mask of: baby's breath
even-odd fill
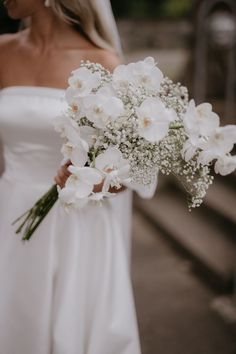
[[[146,186],[150,185],[155,181],[156,175],[160,172],[164,175],[173,175],[177,178],[188,193],[189,208],[199,207],[206,193],[207,189],[214,179],[210,174],[210,166],[199,166],[196,155],[188,163],[183,159],[181,151],[187,138],[182,122],[183,117],[189,102],[188,89],[179,83],[175,84],[169,78],[165,77],[162,82],[158,91],[150,90],[140,85],[140,86],[129,83],[125,90],[116,91],[116,96],[123,101],[125,109],[123,116],[107,124],[105,130],[100,130],[94,147],[97,155],[111,146],[117,147],[122,153],[124,158],[128,160],[130,165],[130,175],[131,181]],[[168,133],[162,140],[157,143],[151,143],[138,134],[138,120],[135,111],[135,107],[139,107],[142,102],[149,97],[159,98],[168,109],[173,109],[176,113],[176,121],[172,122]],[[81,63],[81,67],[85,67],[93,72],[98,72],[101,76],[101,83],[94,93],[100,88],[112,81],[112,74],[100,65],[86,61]],[[93,124],[85,117],[79,120],[79,125],[84,125],[93,126]]]

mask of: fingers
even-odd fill
[[[71,174],[68,170],[68,166],[72,163],[68,162],[57,171],[57,175],[55,176],[54,181],[62,188],[64,187],[66,182],[68,178]]]
[[[71,165],[71,161],[69,159],[65,164],[64,166],[68,166],[67,167]]]
[[[66,165],[62,166],[63,167],[59,170],[61,170],[61,174],[67,176],[68,178],[71,174],[68,170],[68,166],[70,165]]]
[[[61,185],[61,181],[62,182],[56,175],[54,178],[55,183],[61,187],[62,189]]]

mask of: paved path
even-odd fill
[[[236,354],[236,332],[233,333],[232,327],[225,323],[219,315],[212,310],[211,305],[216,295],[196,278],[191,271],[191,263],[187,262],[177,254],[158,232],[152,228],[140,214],[134,213],[134,226],[132,271],[133,281],[142,348],[142,354]]]

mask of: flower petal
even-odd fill
[[[214,166],[214,168],[215,172],[220,174],[224,176],[229,174],[233,172],[236,168],[236,156],[234,156],[228,155],[230,156],[225,155],[217,160]]]
[[[108,168],[111,168],[111,170],[114,166],[115,165],[120,162],[122,158],[122,154],[121,153],[117,148],[113,147],[109,147],[109,148],[99,155],[97,157],[95,161],[95,167],[100,170],[103,171]]]

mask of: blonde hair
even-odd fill
[[[122,54],[119,37],[109,0],[50,0],[50,6],[55,13],[63,20],[73,25],[82,31],[85,36],[94,44],[98,47],[115,52],[120,55]]]

